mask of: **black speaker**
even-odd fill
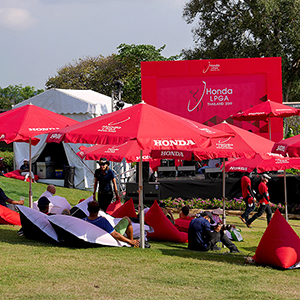
[[[144,196],[143,201],[145,205],[150,206],[154,203],[155,200],[159,201],[160,199],[160,186],[159,182],[155,182],[157,183],[149,183],[143,184],[143,194]],[[139,195],[138,191],[139,187],[137,183],[126,183],[126,201],[130,200],[132,198],[135,205],[139,204]]]
[[[142,162],[142,171],[143,181],[144,183],[148,183],[149,181],[149,162]],[[136,183],[138,183],[139,174],[140,162],[137,162],[136,169]]]

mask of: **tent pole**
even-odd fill
[[[287,199],[287,193],[286,178],[286,170],[284,170],[284,186],[285,202],[285,218],[288,223],[288,214]]]
[[[139,169],[139,175],[138,173],[139,179],[139,213],[140,231],[140,247],[144,249],[145,247],[145,240],[144,221],[144,213],[143,194],[143,187],[142,168],[142,158],[143,152],[141,149],[140,154],[140,159],[139,164],[140,162]]]
[[[32,181],[31,174],[32,170],[31,163],[31,138],[29,138],[29,207],[31,208],[33,207],[32,194]]]
[[[222,219],[223,217],[223,224],[226,225],[226,220],[225,205],[225,158],[223,158],[223,168],[222,172],[223,182],[223,198],[222,196],[223,200],[223,214]]]
[[[269,132],[269,138],[271,142],[271,121],[270,114],[268,118]]]

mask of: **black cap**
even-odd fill
[[[49,205],[50,202],[48,198],[44,196],[42,197],[38,200],[38,205],[36,206],[40,207],[38,208],[43,210],[45,209],[47,205]]]
[[[210,218],[210,222],[211,224],[215,223],[214,219],[213,218],[212,213],[208,211],[205,211],[202,213],[201,214],[202,217],[207,216]]]
[[[109,161],[105,158],[100,158],[100,161],[98,163],[101,165],[105,165],[105,164],[109,166],[110,165]]]

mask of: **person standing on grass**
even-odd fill
[[[96,200],[96,196],[97,186],[98,188],[98,202],[100,206],[100,210],[101,208],[105,213],[107,209],[113,198],[113,193],[111,183],[113,184],[113,188],[116,196],[116,200],[119,200],[120,198],[118,194],[115,176],[114,172],[109,168],[109,161],[105,158],[101,158],[99,162],[100,168],[96,169],[94,177],[95,177],[94,188],[93,199]]]
[[[122,218],[118,224],[114,227],[113,227],[105,217],[99,216],[98,218],[98,213],[100,209],[99,203],[96,201],[92,201],[88,203],[88,208],[89,216],[83,219],[84,220],[106,231],[114,238],[119,241],[122,241],[127,243],[132,246],[139,247],[139,240],[137,240],[133,239],[133,227],[131,222],[129,218],[127,217]],[[127,237],[123,236],[126,232]]]
[[[257,213],[251,218],[246,222],[247,227],[250,228],[252,223],[265,212],[266,212],[267,218],[267,223],[268,225],[272,217],[272,211],[270,206],[269,205],[270,199],[268,191],[267,183],[271,177],[266,174],[263,174],[261,180],[261,181],[258,187],[258,191],[262,198],[259,201],[260,206]]]
[[[245,201],[246,209],[244,213],[239,217],[242,221],[245,225],[249,218],[249,214],[255,209],[255,205],[256,199],[251,186],[251,180],[249,177],[250,173],[246,172],[242,178],[241,181],[241,187],[243,199]]]

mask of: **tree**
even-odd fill
[[[101,55],[94,57],[85,57],[66,65],[59,70],[56,76],[48,78],[46,85],[46,89],[55,88],[80,89],[90,89],[103,94],[110,96],[112,91],[115,87],[116,80],[122,81],[124,84],[122,99],[129,103],[137,103],[141,101],[141,75],[140,62],[145,61],[174,60],[177,56],[166,58],[160,53],[164,50],[165,46],[157,49],[151,45],[130,45],[122,44],[117,47],[119,53],[104,57]]]
[[[4,88],[0,88],[0,109],[11,109],[13,104],[14,105],[15,105],[23,101],[43,92],[45,91],[41,89],[35,89],[35,87],[31,86],[27,86],[23,87],[21,83],[20,85],[16,85],[14,86],[10,85]]]
[[[282,58],[283,90],[283,97],[284,101],[296,101],[300,96],[300,77],[299,73],[300,63],[300,32],[299,28],[300,20],[300,0],[243,0],[194,0],[187,2],[184,8],[183,16],[189,24],[197,20],[197,24],[192,31],[195,44],[194,49],[184,49],[181,53],[184,59],[244,58],[251,57],[273,57],[278,56]]]

